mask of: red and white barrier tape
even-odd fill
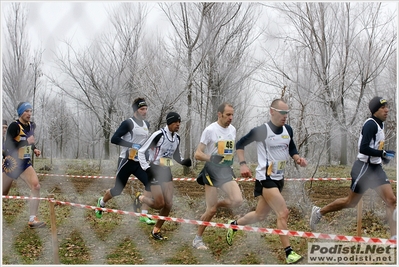
[[[11,199],[24,199],[28,200],[32,199],[43,200],[49,200],[49,198],[36,197],[32,197],[18,196],[4,196],[3,194],[2,198]]]
[[[161,216],[131,212],[113,209],[101,208],[94,206],[61,201],[47,198],[26,197],[12,196],[3,196],[3,198],[20,199],[45,199],[60,205],[66,205],[95,210],[101,210],[105,212],[121,214],[121,215],[146,216],[152,219],[171,221],[181,223],[185,223],[197,225],[203,225],[222,228],[229,228],[246,231],[257,232],[269,234],[284,235],[298,237],[320,239],[325,239],[341,241],[364,243],[383,244],[396,244],[396,240],[384,239],[385,238],[364,237],[340,235],[329,234],[308,232],[276,229],[268,228],[263,228],[247,226],[227,224],[194,220]]]
[[[93,176],[77,175],[55,174],[49,174],[37,173],[38,176],[45,176],[60,177],[81,178],[102,179],[114,179],[117,177],[113,176]],[[322,181],[351,180],[351,178],[284,178],[285,181]],[[173,178],[174,181],[196,181],[196,178],[183,177],[181,178]],[[236,181],[255,181],[255,178],[237,178]],[[137,178],[135,177],[131,177],[128,179],[133,180],[137,180]],[[390,182],[396,183],[398,181],[394,180],[390,180]]]

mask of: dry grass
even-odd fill
[[[105,213],[102,219],[96,219],[94,210],[66,205],[55,206],[60,263],[71,265],[83,264],[98,265],[112,264],[116,265],[137,264],[153,265],[170,264],[176,265],[255,264],[284,264],[284,255],[279,236],[246,231],[239,231],[232,247],[228,246],[225,241],[226,229],[208,226],[204,235],[204,241],[208,244],[210,249],[205,251],[197,251],[190,246],[197,226],[189,223],[165,222],[162,233],[170,238],[164,242],[153,241],[149,236],[152,226],[142,224],[134,216]],[[3,199],[3,221],[2,264],[33,264],[40,265],[53,263],[53,247],[50,227],[33,230],[27,227],[27,202],[23,200]],[[286,183],[283,193],[290,211],[288,226],[289,230],[310,231],[308,224],[312,204],[323,205],[347,193],[349,186],[349,181],[336,181],[298,182],[292,181]],[[104,195],[105,190],[113,186],[114,179],[93,179],[41,176],[42,196],[54,194],[56,200],[95,206],[97,197]],[[205,208],[203,187],[193,182],[175,182],[175,191],[174,206],[169,217],[199,220]],[[389,237],[383,210],[385,206],[373,191],[368,191],[364,198],[363,229],[364,236],[385,238]],[[50,166],[46,161],[38,161],[36,167],[39,173],[47,173],[114,176],[114,165],[103,160],[101,168],[93,162],[57,162]],[[334,234],[356,235],[356,209],[348,209],[325,216],[318,232]],[[254,209],[257,203],[252,196],[253,186],[252,182],[240,182],[244,198],[244,204],[236,210],[220,209],[212,221],[226,224],[228,219],[237,218]],[[132,199],[135,191],[143,189],[141,183],[130,181],[122,194],[109,202],[107,208],[132,211]],[[336,175],[333,166],[320,170],[317,177],[348,177],[350,167],[336,167]],[[317,241],[299,237],[290,237],[291,245],[299,253],[306,256],[308,243]],[[11,189],[10,195],[29,196],[26,185],[19,181]],[[276,228],[276,216],[272,213],[265,221],[250,225],[259,227]],[[40,217],[49,224],[49,204],[42,200],[40,207]],[[396,177],[396,169],[388,169],[390,176]],[[157,214],[157,211],[150,210],[150,214]],[[392,185],[396,193],[396,182]],[[182,177],[177,172],[176,177]],[[306,259],[301,263],[307,264]]]

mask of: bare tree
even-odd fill
[[[68,143],[71,139],[73,130],[72,125],[72,120],[70,115],[71,113],[68,108],[65,102],[63,99],[55,101],[53,98],[52,102],[57,108],[52,110],[54,110],[53,116],[49,122],[49,129],[50,137],[56,144],[57,157],[65,158],[66,157],[65,153],[65,149],[68,147]]]
[[[186,133],[184,133],[185,157],[191,157],[193,148],[192,142],[195,132],[199,132],[199,127],[215,118],[217,106],[224,101],[235,102],[237,114],[245,116],[244,107],[250,93],[246,86],[251,73],[257,68],[248,68],[250,59],[247,50],[256,38],[250,34],[254,28],[257,17],[253,12],[253,4],[246,5],[241,3],[177,3],[160,5],[172,25],[177,37],[173,39],[176,52],[180,55],[182,64],[179,68],[184,76],[187,111]],[[197,110],[201,118],[201,124],[196,124],[196,130],[193,129],[193,110]],[[247,90],[247,94],[242,94],[243,90]]]
[[[31,101],[34,94],[38,88],[39,83],[39,73],[38,69],[41,63],[41,52],[37,52],[32,58],[30,50],[31,48],[26,26],[28,12],[26,6],[22,3],[16,2],[10,4],[10,10],[6,10],[5,22],[5,38],[2,46],[3,50],[2,57],[2,74],[3,79],[2,83],[3,93],[3,111],[8,118],[15,118],[15,109],[19,102],[24,101]],[[33,66],[32,70],[29,69]]]
[[[60,80],[59,77],[49,77],[51,82],[70,98],[83,104],[86,108],[96,119],[101,129],[104,140],[103,146],[105,151],[104,155],[105,159],[109,159],[109,148],[113,117],[117,112],[119,103],[131,103],[133,96],[141,89],[135,87],[135,80],[139,73],[137,66],[137,55],[141,39],[144,20],[144,13],[140,3],[123,3],[111,14],[111,21],[114,28],[115,32],[107,35],[102,36],[81,52],[76,50],[68,41],[65,41],[67,53],[60,53],[57,57],[57,64],[60,70],[66,77],[67,82]]]
[[[364,106],[372,96],[372,82],[377,79],[384,70],[389,59],[396,56],[396,34],[392,23],[395,21],[393,16],[384,16],[381,7],[382,3],[287,3],[274,6],[287,18],[291,26],[289,30],[281,33],[280,37],[286,41],[286,47],[299,61],[291,60],[289,65],[286,61],[280,64],[278,60],[273,60],[276,74],[280,76],[282,81],[288,83],[289,92],[294,99],[297,108],[306,107],[299,120],[306,123],[306,112],[319,113],[324,110],[321,106],[327,107],[325,116],[332,119],[336,125],[335,129],[340,129],[337,133],[341,139],[339,162],[347,165],[348,132],[355,132],[351,129],[358,127],[360,123],[357,119]],[[327,127],[324,133],[329,146],[327,150],[332,152],[331,133]],[[302,138],[307,138],[313,134],[309,132]],[[291,88],[300,88],[300,91],[291,90]]]

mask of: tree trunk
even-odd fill
[[[341,146],[340,165],[347,165],[348,162],[347,157],[347,132],[345,128],[343,127],[341,127]]]

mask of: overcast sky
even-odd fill
[[[70,40],[74,45],[74,47],[87,44],[99,34],[105,32],[109,24],[107,9],[110,10],[121,2],[111,1],[88,1],[84,2],[70,1],[44,1],[40,2],[30,1],[26,1],[29,12],[27,22],[27,29],[29,38],[32,43],[32,47],[42,46],[45,51],[43,57],[43,61],[50,60],[53,53],[63,40]],[[162,14],[158,8],[152,8],[148,21],[150,28],[156,30],[157,26],[162,27],[162,24],[157,23],[158,19]],[[5,15],[11,4],[11,1],[2,1],[2,30],[4,29]],[[151,4],[156,7],[155,2],[146,2],[146,4]]]

